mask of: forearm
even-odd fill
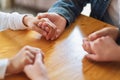
[[[23,17],[26,15],[22,15],[16,12],[9,14],[11,13],[8,13],[0,12],[0,31],[7,30],[8,29],[17,30],[22,29],[26,29],[26,27],[23,23]]]

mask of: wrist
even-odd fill
[[[58,14],[60,17],[62,22],[63,21],[65,23],[65,27],[68,26],[68,22],[66,18],[63,16],[59,14]]]
[[[9,59],[8,62],[7,70],[6,71],[6,75],[8,75],[13,74],[13,70],[14,68],[12,64],[12,59]]]
[[[29,18],[28,15],[25,15],[23,18],[23,24],[27,27],[28,27],[27,23]]]
[[[28,25],[30,20],[34,19],[33,18],[33,15],[25,15],[23,18],[23,24],[27,27],[29,27],[29,25]]]

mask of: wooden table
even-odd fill
[[[78,17],[78,18],[70,27],[66,29],[63,33],[57,40],[53,41],[48,41],[43,38],[41,38],[39,34],[33,31],[26,31],[28,30],[22,31],[9,31],[11,30],[5,31],[0,33],[0,58],[12,57],[14,55],[20,50],[23,46],[28,45],[34,46],[40,48],[44,51],[45,55],[45,64],[47,68],[49,77],[50,77],[50,80],[119,80],[120,78],[120,63],[101,63],[93,62],[83,57],[87,54],[83,49],[82,46],[82,41],[83,37],[84,37],[95,31],[100,29],[104,27],[110,26],[112,25],[107,24],[89,17],[81,16]],[[6,77],[6,79],[4,80],[30,80],[25,76],[24,72],[19,74]]]

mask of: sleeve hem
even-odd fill
[[[2,59],[4,60],[0,60],[0,79],[4,79],[5,77],[6,72],[7,68],[9,62],[8,59]]]

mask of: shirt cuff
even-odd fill
[[[27,26],[23,23],[23,21],[24,17],[27,16],[34,16],[31,14],[22,14],[24,15],[20,15],[20,21],[19,25],[21,25],[21,29],[25,29],[29,27]]]
[[[6,72],[7,68],[9,62],[8,59],[3,59],[1,60],[0,61],[0,79],[4,79],[5,77]]]
[[[16,12],[15,12],[10,15],[12,16],[9,16],[11,21],[14,21],[12,22],[14,23],[10,22],[12,23],[9,23],[13,25],[9,26],[10,29],[15,30],[22,30],[27,29],[27,25],[26,27],[23,22],[23,18],[27,15],[29,16],[33,14],[20,14]]]
[[[24,17],[28,15],[25,14],[20,16],[20,21],[19,25],[21,25],[21,29],[26,29],[28,27],[24,25],[23,20]]]
[[[66,9],[58,7],[54,7],[56,8],[51,8],[47,11],[50,13],[56,13],[62,16],[66,19],[67,23],[66,22],[66,27],[70,25],[74,20],[73,15],[70,14],[69,11],[66,10]]]

